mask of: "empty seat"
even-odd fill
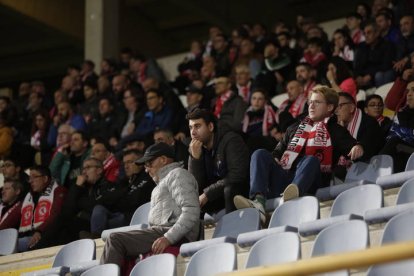
[[[133,215],[129,226],[121,227],[110,229],[104,230],[101,235],[101,237],[104,241],[108,238],[111,233],[118,232],[126,232],[134,230],[144,229],[148,227],[148,217],[150,209],[150,202],[147,202],[137,208]]]
[[[237,266],[237,259],[236,250],[233,244],[227,243],[222,243],[209,246],[201,250],[194,254],[190,260],[185,273],[185,276],[206,276],[215,275],[219,273],[230,272],[235,270]]]
[[[166,254],[153,255],[137,263],[131,271],[130,276],[139,276],[143,275],[160,276],[176,276],[176,259],[174,255],[168,253],[164,253]]]
[[[22,275],[30,275],[32,276],[54,274],[64,275],[67,273],[75,274],[79,274],[99,264],[99,261],[95,261],[95,248],[96,248],[94,240],[88,239],[81,239],[83,240],[78,240],[65,245],[59,250],[53,262],[51,269],[40,270],[24,274]]]
[[[401,213],[407,210],[414,208],[414,177],[413,179],[407,180],[400,189],[398,194],[395,206],[390,206],[371,210],[367,210],[364,215],[364,218],[367,223],[377,223],[384,222],[388,220],[396,215]]]
[[[369,232],[367,224],[363,221],[359,220],[353,220],[336,223],[322,230],[317,236],[313,246],[311,255],[312,257],[337,253],[360,250],[367,248],[369,244]],[[348,271],[341,271],[335,272],[326,273],[325,275],[348,275]]]
[[[301,245],[299,237],[297,233],[289,232],[283,232],[281,233],[276,233],[269,236],[263,238],[256,243],[250,250],[248,258],[246,264],[246,268],[268,265],[273,265],[285,262],[289,262],[298,260],[301,255]]]
[[[404,172],[396,173],[389,175],[382,176],[377,178],[376,184],[380,185],[381,186],[385,189],[387,189],[401,186],[404,182],[412,178],[414,178],[414,153],[412,154],[411,154],[407,162],[406,167]]]
[[[414,210],[409,210],[392,218],[385,226],[381,244],[384,244],[396,242],[400,242],[410,240],[414,240]],[[403,260],[405,261],[395,262],[389,264],[377,265],[370,268],[367,275],[371,276],[396,275],[412,275],[414,270],[414,260]]]
[[[240,234],[237,238],[237,242],[239,246],[244,247],[250,246],[265,236],[275,233],[290,231],[297,232],[298,226],[302,222],[318,220],[319,216],[319,203],[318,199],[312,196],[304,196],[306,197],[297,198],[286,202],[279,206],[273,213],[269,224],[268,229],[264,229]]]
[[[196,252],[201,249],[213,244],[226,242],[235,243],[239,234],[256,230],[260,229],[260,214],[258,210],[254,208],[247,208],[245,209],[237,210],[227,214],[223,216],[217,224],[213,234],[212,239],[199,241],[188,243],[184,243],[180,248],[180,254],[185,257],[191,256]]]
[[[118,265],[114,264],[105,264],[101,265],[98,265],[88,270],[81,274],[81,276],[119,276],[120,274],[120,269]]]
[[[344,183],[328,187],[320,188],[316,193],[316,197],[323,201],[333,199],[337,197],[340,193],[344,191],[359,185],[372,183],[376,183],[378,177],[389,175],[393,173],[393,160],[391,156],[387,155],[376,155],[371,158],[369,164],[362,162],[357,162],[353,164],[349,169],[346,176]]]
[[[377,209],[383,206],[383,196],[382,189],[380,186],[373,184],[365,184],[367,185],[358,186],[343,192],[335,199],[332,206],[330,216],[327,218],[321,219],[314,221],[306,222],[299,224],[299,232],[302,236],[306,236],[316,234],[323,229],[335,223],[342,221],[356,219],[363,219],[364,212],[371,209]]]
[[[6,229],[0,230],[0,256],[3,256],[12,254],[16,252],[17,246],[18,232],[17,230],[13,228],[8,228],[10,229]]]

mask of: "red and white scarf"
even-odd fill
[[[333,150],[330,135],[327,129],[326,124],[329,118],[325,118],[325,120],[320,122],[314,122],[307,116],[299,125],[295,133],[282,156],[280,161],[282,167],[286,170],[290,169],[293,163],[305,146],[305,155],[310,156],[314,156],[318,158],[320,162],[320,167],[322,172],[330,172],[332,164],[332,156]]]
[[[243,99],[246,103],[249,103],[250,99],[250,91],[251,83],[249,82],[248,84],[244,86],[236,85],[238,90],[238,93]]]
[[[312,90],[312,89],[316,84],[316,82],[315,81],[312,81],[308,82],[306,85],[305,83],[304,90],[304,95],[307,99],[309,95],[311,90]]]
[[[376,119],[379,125],[381,126],[385,118],[383,115],[379,115],[381,116],[377,117],[377,119]]]
[[[356,139],[357,139],[357,135],[361,124],[362,116],[362,112],[361,110],[357,108],[353,115],[353,117],[351,121],[348,125],[347,128],[350,134]]]
[[[307,101],[307,96],[306,98],[304,94],[300,94],[297,98],[292,104],[289,109],[289,113],[293,116],[293,118],[299,117],[298,116],[303,113],[305,105]],[[289,103],[289,100],[285,100],[280,106],[278,111],[276,119],[279,124],[279,114],[285,110]]]
[[[269,130],[275,123],[275,119],[276,115],[274,111],[271,106],[266,104],[264,108],[263,122],[262,125],[262,135],[264,136],[268,136],[269,134]],[[243,120],[243,124],[242,128],[244,133],[246,133],[250,122],[248,114],[248,112],[253,110],[254,109],[250,106],[245,113],[244,119]]]
[[[218,97],[217,98],[214,111],[214,115],[218,118],[220,118],[221,111],[224,104],[230,97],[232,93],[230,89],[229,91],[228,91],[222,95]]]

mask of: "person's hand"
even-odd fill
[[[39,232],[35,232],[31,238],[28,245],[29,248],[33,248],[41,239],[41,233]]]
[[[163,253],[166,248],[171,245],[171,244],[168,239],[164,237],[161,237],[159,238],[153,242],[152,247],[152,252],[155,254],[159,254]]]
[[[115,148],[117,146],[118,142],[118,141],[115,137],[111,137],[109,140],[110,147],[111,146]]]
[[[60,116],[59,115],[55,115],[53,118],[53,124],[55,127],[59,126],[60,122]]]
[[[202,142],[198,140],[194,139],[192,139],[189,146],[189,151],[191,155],[194,159],[200,159],[202,152]]]
[[[180,133],[177,133],[174,137],[175,140],[179,141],[183,141],[186,137],[186,135],[182,132],[178,132]]]
[[[80,174],[81,175],[77,176],[76,183],[77,186],[82,187],[83,187],[86,181],[86,177],[84,175]]]
[[[396,72],[400,72],[402,71],[409,60],[408,57],[404,57],[403,59],[399,60],[399,61],[394,63],[393,68]]]
[[[404,71],[402,75],[402,79],[406,81],[410,80],[414,75],[414,69],[408,69],[404,70]]]
[[[129,135],[133,134],[133,133],[135,129],[135,124],[132,122],[128,124],[127,128],[126,132],[127,130],[127,135]]]
[[[205,193],[204,193],[200,195],[199,198],[200,207],[203,207],[208,201],[208,199]]]
[[[70,155],[70,145],[71,144],[68,143],[64,144],[60,147],[59,152],[63,153],[62,154],[67,156]]]
[[[326,77],[330,83],[334,82],[335,80],[335,75],[333,71],[331,70],[327,70]]]
[[[361,157],[364,153],[363,147],[360,145],[355,145],[348,154],[348,158],[349,156],[351,160],[355,160]]]
[[[278,83],[283,83],[284,79],[282,75],[278,72],[277,71],[274,73]]]

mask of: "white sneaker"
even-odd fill
[[[298,186],[294,184],[289,184],[285,189],[282,195],[283,202],[285,202],[299,197],[299,193]]]
[[[252,208],[259,210],[262,223],[265,223],[266,221],[266,214],[264,206],[259,202],[256,200],[251,200],[244,197],[240,195],[236,195],[233,200],[235,205],[237,209]]]

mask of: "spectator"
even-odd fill
[[[113,104],[109,98],[104,97],[99,100],[98,113],[94,115],[88,127],[89,131],[93,137],[101,137],[105,140],[111,142],[111,138],[114,138],[116,142],[118,135],[120,132],[120,127],[118,124],[118,119],[115,115],[114,108]],[[111,144],[111,146],[115,146],[116,144]]]
[[[75,184],[77,176],[81,174],[81,170],[83,162],[89,157],[90,153],[89,142],[88,138],[84,132],[76,131],[72,134],[70,144],[66,144],[61,147],[57,152],[51,161],[50,165],[50,169],[53,177],[57,180],[59,184],[64,186],[68,188]]]
[[[304,89],[304,95],[307,99],[310,93],[310,92],[316,84],[314,77],[315,74],[312,71],[312,67],[307,63],[299,63],[296,67],[296,80],[300,82],[303,85]]]
[[[333,56],[337,56],[340,57],[347,62],[350,65],[351,69],[353,64],[354,58],[354,43],[351,38],[349,34],[346,30],[342,29],[338,29],[334,32],[332,41],[333,47]]]
[[[387,108],[394,111],[398,111],[401,107],[405,106],[406,97],[407,91],[407,84],[414,79],[414,55],[411,55],[410,60],[410,64],[409,68],[405,69],[401,77],[397,77],[394,82],[385,99],[385,104]]]
[[[360,14],[356,13],[352,13],[346,16],[346,25],[350,33],[350,35],[354,44],[357,45],[365,41],[365,36],[361,27],[362,25],[362,18]]]
[[[153,254],[159,254],[164,252],[166,248],[172,245],[178,246],[185,242],[195,241],[199,235],[199,221],[200,211],[197,199],[197,183],[193,176],[187,171],[181,168],[178,164],[173,162],[173,151],[169,146],[163,143],[159,143],[148,148],[143,157],[137,162],[144,165],[149,174],[157,184],[152,193],[151,198],[151,208],[149,214],[149,228],[135,231],[114,233],[110,235],[106,241],[104,250],[101,259],[101,263],[114,263],[120,266],[123,264],[125,257],[135,257],[152,251]]]
[[[82,64],[82,67],[80,73],[80,80],[83,85],[86,82],[92,82],[96,83],[98,79],[98,77],[96,73],[94,72],[95,68],[95,65],[93,61],[89,60],[85,60]]]
[[[79,109],[80,113],[83,117],[85,122],[88,124],[90,123],[94,115],[98,114],[98,104],[99,100],[97,94],[97,86],[96,82],[90,81],[86,81],[84,84],[83,89],[83,93],[85,101],[80,104]]]
[[[97,159],[102,162],[103,166],[103,174],[106,179],[110,182],[116,182],[119,174],[119,170],[120,164],[119,162],[111,152],[109,144],[105,140],[101,139],[97,139],[91,150],[91,157]]]
[[[19,236],[17,248],[18,252],[23,252],[31,249],[44,247],[53,241],[47,239],[43,240],[43,233],[45,232],[56,223],[56,218],[60,213],[66,194],[66,189],[60,186],[54,181],[52,179],[50,171],[47,167],[41,166],[35,166],[30,169],[30,175],[29,179],[31,187],[31,191],[26,196],[23,202],[21,212],[21,220],[19,230]]]
[[[213,106],[214,114],[218,119],[218,127],[220,128],[225,127],[237,132],[241,131],[241,125],[247,105],[240,96],[231,90],[231,84],[230,79],[224,76],[215,78],[215,87],[216,97],[213,102]]]
[[[99,76],[98,81],[97,79],[98,95],[101,96],[105,97],[109,97],[113,94],[112,90],[111,83],[107,77],[103,76]]]
[[[66,94],[71,105],[76,106],[77,106],[84,101],[84,97],[80,86],[77,80],[72,76],[65,76],[62,80],[61,88],[60,89]]]
[[[378,124],[379,124],[382,131],[383,137],[386,137],[391,126],[392,121],[387,117],[383,117],[384,103],[382,97],[376,94],[368,95],[365,101],[365,108],[364,110],[367,115],[377,120]]]
[[[347,64],[341,57],[337,57],[333,56],[329,62],[326,77],[330,84],[331,88],[338,92],[345,92],[351,95],[355,100],[357,93],[357,85],[352,77],[352,73]]]
[[[204,95],[202,88],[203,88],[203,84],[202,81],[193,81],[193,83],[189,86],[186,89],[186,90],[187,112],[191,112],[197,108],[202,108],[202,106]]]
[[[177,162],[179,162],[183,163],[185,169],[189,168],[188,167],[188,156],[189,158],[188,146],[184,145],[181,141],[176,141],[173,134],[171,130],[165,129],[156,129],[153,136],[155,144],[156,143],[161,143],[159,142],[165,143],[173,148],[174,148],[175,158],[173,159]]]
[[[394,118],[393,124],[391,125],[385,146],[380,153],[383,154],[387,154],[392,156],[394,161],[394,168],[395,172],[400,172],[404,170],[407,161],[414,147],[414,81],[410,81],[407,86],[406,102],[406,106],[401,109]],[[403,150],[408,147],[409,150]]]
[[[215,59],[216,63],[216,66],[215,71],[219,74],[225,75],[229,75],[231,71],[231,64],[232,66],[229,56],[229,50],[228,45],[227,38],[225,35],[221,34],[217,34],[213,39],[213,49],[211,53],[211,56]]]
[[[50,123],[49,115],[47,111],[41,110],[34,114],[34,119],[32,125],[31,137],[30,144],[36,153],[35,156],[35,164],[47,166],[49,164],[51,157],[51,148],[48,143],[47,140]]]
[[[317,74],[315,78],[320,79],[322,75],[321,75],[325,68],[327,60],[327,58],[325,54],[322,50],[322,44],[323,42],[321,38],[317,37],[313,37],[308,40],[308,43],[303,55],[302,60],[301,58],[300,62],[305,62],[311,65],[312,68],[316,70]]]
[[[234,72],[235,70],[235,84],[234,91],[238,91],[238,95],[248,104],[249,104],[252,90],[252,83],[250,71],[249,67],[246,65],[241,64],[236,66]]]
[[[141,135],[152,135],[154,131],[158,128],[166,128],[170,127],[171,122],[173,114],[172,113],[170,107],[165,104],[164,95],[158,90],[153,89],[148,91],[146,95],[148,111],[146,112],[135,130],[135,132]]]
[[[366,38],[365,42],[360,44],[355,56],[355,64],[354,68],[355,76],[358,87],[365,89],[375,86],[377,87],[394,80],[394,74],[392,68],[392,62],[395,56],[395,50],[393,44],[380,37],[380,34],[376,24],[371,22],[364,27],[364,33]]]
[[[378,26],[378,30],[380,33],[381,37],[388,41],[393,43],[395,45],[399,43],[400,37],[400,32],[397,27],[393,26],[393,15],[391,10],[383,10],[377,14],[375,18],[376,24]]]
[[[57,131],[60,125],[65,124],[72,126],[75,130],[82,131],[86,131],[86,124],[82,116],[74,112],[72,107],[69,102],[61,102],[58,106],[58,114],[53,118],[53,122],[50,126],[48,137],[48,141],[49,145],[54,145],[57,138]]]
[[[261,220],[265,222],[265,204],[266,198],[278,197],[283,191],[283,200],[285,201],[310,193],[314,193],[317,188],[329,185],[332,169],[340,155],[349,155],[353,161],[363,155],[363,149],[361,145],[356,145],[356,140],[348,133],[346,129],[340,126],[333,120],[328,120],[333,113],[338,103],[338,95],[334,90],[325,86],[316,86],[311,93],[309,103],[309,116],[289,127],[283,139],[279,142],[272,154],[264,150],[258,150],[253,153],[250,166],[250,199],[239,196],[234,197],[234,203],[238,209],[252,207],[257,208],[261,213]],[[292,139],[296,136],[304,139]],[[311,139],[316,136],[322,139]]]
[[[66,93],[60,88],[55,91],[53,96],[54,98],[54,104],[50,110],[49,111],[49,115],[52,120],[58,113],[58,105],[62,102],[68,102],[68,99]]]
[[[123,153],[123,157],[122,161],[125,172],[125,178],[121,180],[119,184],[122,188],[124,192],[121,200],[116,203],[115,210],[122,212],[125,218],[125,223],[128,224],[132,218],[133,214],[138,207],[145,203],[149,202],[151,199],[151,191],[155,188],[155,184],[151,177],[146,173],[143,165],[136,164],[135,161],[142,157],[143,153],[136,150],[128,150]]]
[[[122,120],[121,125],[121,129],[120,138],[123,138],[127,136],[132,134],[141,121],[144,115],[144,108],[140,105],[139,100],[139,95],[135,91],[131,89],[127,89],[124,93],[123,99],[123,103],[125,108],[127,112],[127,116],[123,118],[119,118]],[[110,138],[116,138],[115,136]],[[113,144],[115,143],[110,143]]]
[[[379,152],[384,143],[384,137],[378,124],[374,119],[367,115],[357,108],[355,98],[348,93],[340,92],[339,94],[339,99],[338,106],[336,110],[336,114],[340,125],[348,129],[349,133],[353,136],[364,149],[364,155],[362,156],[362,160],[369,161],[371,157]]]
[[[397,45],[397,62],[395,63],[393,68],[398,72],[402,72],[411,59],[411,55],[414,51],[414,15],[404,15],[400,20],[400,26],[401,36],[398,44]]]
[[[221,132],[221,129],[217,129],[216,120],[213,114],[206,110],[197,109],[186,116],[189,122],[191,137],[192,139],[189,148],[190,155],[189,162],[189,171],[196,177],[199,187],[199,202],[200,206],[204,212],[217,212],[225,207],[227,214],[235,209],[232,198],[238,194],[243,194],[247,191],[248,175],[248,167],[249,155],[247,147],[241,137],[233,131]]]
[[[364,23],[368,21],[371,17],[371,7],[366,3],[362,2],[358,4],[356,8],[356,14],[358,14],[361,18],[361,22]]]
[[[18,181],[18,180],[6,178],[4,181],[3,187],[1,192],[2,196],[0,206],[0,230],[9,228],[13,228],[18,229],[20,224],[21,216],[22,199],[25,195],[24,192],[25,190],[23,184]]]
[[[11,157],[3,159],[4,160],[0,168],[4,178],[18,181],[23,185],[24,189],[21,194],[23,197],[29,190],[29,179],[28,175],[24,172],[24,169],[21,164],[17,158],[9,158]]]
[[[100,76],[106,76],[111,83],[114,77],[116,73],[116,63],[113,59],[109,58],[105,58],[101,63],[100,68]]]
[[[239,54],[237,59],[234,64],[240,65],[244,64],[243,65],[247,66],[252,78],[254,79],[260,71],[261,69],[261,60],[259,55],[255,53],[254,52],[254,43],[250,39],[246,38],[241,41],[241,42]]]
[[[13,132],[9,124],[8,118],[7,111],[2,111],[4,112],[0,112],[0,159],[2,159],[9,156],[11,152],[14,138],[13,137]]]

